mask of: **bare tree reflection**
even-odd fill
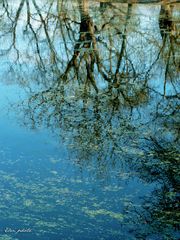
[[[151,196],[151,203],[148,198],[144,200],[145,204],[144,209],[133,209],[140,220],[141,226],[143,221],[147,224],[147,228],[138,230],[137,225],[133,230],[141,240],[152,234],[161,234],[162,230],[167,229],[166,234],[169,238],[171,229],[177,229],[178,187],[178,180],[176,176],[178,165],[178,152],[177,147],[179,136],[178,118],[179,98],[177,83],[179,70],[179,55],[177,51],[179,43],[179,29],[173,15],[174,8],[167,4],[159,5],[160,9],[155,16],[159,22],[159,29],[155,32],[151,30],[144,31],[142,27],[144,23],[138,13],[138,6],[129,3],[122,6],[117,3],[103,3],[93,6],[89,0],[75,1],[68,6],[68,2],[56,0],[42,2],[35,0],[31,2],[27,0],[17,1],[17,6],[13,8],[6,0],[0,2],[0,20],[7,23],[0,33],[0,42],[5,42],[0,51],[0,58],[10,57],[4,63],[8,73],[13,75],[13,81],[24,86],[27,91],[27,98],[18,105],[19,114],[24,125],[31,128],[42,126],[49,128],[62,139],[69,149],[76,162],[82,169],[93,165],[98,177],[107,177],[109,170],[114,168],[118,169],[127,168],[142,180],[148,183],[157,183],[159,187]],[[161,72],[162,77],[155,75],[155,71]],[[161,82],[158,86],[157,81]]]
[[[174,90],[173,94],[167,97],[166,103],[161,99],[166,95],[167,75],[174,75],[177,70],[177,64],[178,58],[175,53],[178,32],[172,18],[173,8],[168,5],[161,5],[159,21],[161,35],[163,40],[161,46],[156,47],[158,40],[149,33],[142,34],[134,22],[138,22],[134,15],[135,7],[131,4],[126,4],[122,10],[121,5],[110,3],[100,4],[98,10],[103,7],[103,11],[97,11],[100,20],[93,19],[90,15],[91,7],[89,1],[85,0],[78,1],[71,5],[72,12],[68,13],[65,2],[53,1],[42,4],[35,0],[31,3],[27,0],[21,0],[14,10],[5,0],[2,6],[3,12],[9,23],[8,28],[1,37],[8,36],[13,41],[7,49],[1,50],[2,54],[11,55],[11,51],[16,50],[17,56],[13,62],[15,72],[21,72],[18,81],[27,86],[30,93],[29,100],[25,103],[26,123],[33,126],[44,124],[49,127],[57,126],[65,131],[71,126],[78,131],[76,140],[77,144],[84,142],[83,137],[91,132],[92,136],[89,140],[95,141],[98,135],[101,141],[105,138],[109,139],[110,133],[101,136],[102,130],[107,128],[105,124],[109,123],[109,129],[111,129],[111,120],[120,118],[120,113],[128,111],[127,126],[131,125],[128,119],[133,119],[141,107],[147,105],[152,106],[150,99],[156,95],[158,99],[154,107],[151,120],[156,120],[160,114],[162,106],[166,112],[171,108],[171,100],[178,99],[178,92],[175,79],[171,79],[171,84]],[[141,57],[134,59],[134,52],[140,53],[143,57],[143,50],[139,51],[136,41],[131,38],[131,34],[137,35],[137,40],[152,42],[148,47],[148,51],[156,49],[156,56],[148,60],[146,65],[142,67],[135,62],[143,63]],[[158,64],[162,67],[161,59],[165,60],[165,77],[163,81],[164,94],[155,88],[151,87],[151,76],[154,69]],[[84,122],[77,127],[75,119],[78,115],[89,111],[91,107],[97,109],[92,116],[93,121],[85,113],[85,118],[80,120]],[[23,37],[27,39],[28,47],[21,52],[18,39]],[[18,25],[22,17],[25,19],[23,33],[17,34]],[[96,130],[85,130],[88,121],[90,127],[98,115]],[[32,82],[40,84],[39,90],[34,91],[32,86]],[[64,112],[70,111],[74,118],[67,119]],[[88,141],[83,150],[92,145]],[[29,67],[29,58],[34,63]],[[101,88],[101,83],[105,84],[105,88]],[[108,111],[110,121],[106,116]],[[12,63],[9,71],[12,72]],[[176,66],[175,71],[171,66]],[[84,130],[86,134],[80,134]],[[93,142],[94,146],[99,145]],[[164,54],[168,56],[164,59]],[[167,54],[165,53],[169,49]]]
[[[168,79],[173,83],[174,79],[177,78],[177,73],[179,73],[180,68],[180,64],[179,53],[178,55],[176,51],[178,48],[178,40],[180,32],[179,33],[178,24],[174,21],[173,20],[173,6],[171,5],[166,5],[162,4],[161,7],[159,19],[159,23],[161,36],[163,41],[162,52],[165,63],[165,71],[164,76],[165,74],[164,81],[164,96],[166,96],[166,87]],[[176,88],[175,91],[177,92]]]
[[[163,236],[169,239],[178,239],[179,223],[179,215],[178,211],[179,207],[179,179],[178,175],[179,169],[179,163],[178,159],[179,153],[177,149],[173,146],[167,142],[159,143],[155,137],[151,137],[146,144],[146,151],[144,157],[139,158],[137,163],[133,162],[137,167],[137,172],[139,172],[140,176],[145,182],[150,183],[158,183],[158,187],[153,192],[151,196],[144,199],[142,208],[133,207],[139,222],[139,227],[132,229],[135,233],[138,238],[145,238],[148,236],[157,238],[161,238]]]

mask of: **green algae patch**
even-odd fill
[[[19,240],[16,238],[14,238],[10,236],[6,235],[0,235],[0,240]]]
[[[116,219],[120,221],[122,221],[124,219],[124,215],[120,213],[117,213],[104,209],[91,210],[86,207],[82,208],[83,212],[89,216],[89,217],[94,218],[99,215],[103,215],[108,216],[114,219]]]

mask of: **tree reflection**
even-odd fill
[[[169,79],[172,83],[176,77],[177,79],[177,73],[179,73],[179,55],[176,51],[178,48],[178,43],[179,33],[178,24],[174,21],[173,20],[173,6],[171,5],[161,5],[159,20],[160,31],[163,42],[162,48],[162,52],[163,58],[165,62],[165,74],[164,72],[165,77],[164,82],[164,97],[166,94],[166,88],[167,82]],[[176,88],[175,91],[177,91]]]
[[[134,229],[136,236],[140,238],[146,238],[147,236],[151,236],[159,239],[163,236],[169,239],[178,239],[179,223],[179,215],[178,211],[179,207],[179,179],[178,175],[179,169],[179,154],[178,149],[173,146],[167,142],[160,143],[157,139],[151,137],[146,144],[146,151],[144,157],[139,158],[136,163],[133,160],[133,167],[136,165],[139,175],[145,182],[150,183],[158,183],[158,187],[153,192],[151,197],[144,198],[143,207],[138,209],[134,208],[137,217],[139,222],[139,229],[137,228]]]
[[[124,5],[113,3],[102,3],[91,6],[91,2],[87,0],[75,1],[70,5],[63,1],[32,1],[24,0],[18,1],[15,8],[5,0],[1,1],[0,20],[6,26],[1,31],[0,39],[1,43],[8,39],[0,53],[2,59],[8,57],[5,64],[8,74],[16,73],[17,77],[13,75],[13,81],[24,86],[28,92],[27,99],[20,103],[18,107],[21,118],[26,126],[33,128],[44,126],[49,128],[59,136],[69,148],[71,154],[82,169],[94,165],[96,174],[100,177],[107,177],[110,168],[128,168],[142,180],[148,183],[158,183],[158,189],[152,193],[151,200],[144,199],[144,208],[136,211],[141,223],[145,222],[148,226],[142,230],[135,229],[137,236],[143,239],[153,233],[157,234],[167,229],[166,235],[170,238],[169,228],[177,229],[178,187],[178,180],[176,176],[178,165],[178,151],[176,147],[179,138],[178,119],[177,115],[179,98],[177,85],[179,68],[178,39],[179,30],[173,15],[175,9],[171,6],[162,4],[159,9],[155,8],[156,12],[155,18],[159,24],[159,29],[143,30],[144,23],[139,12],[138,6],[129,3]],[[171,138],[171,145],[167,145],[168,139]],[[24,40],[26,46],[21,46]],[[157,78],[160,83],[157,87]],[[164,138],[161,143],[162,134]]]
[[[78,150],[78,146],[82,146],[78,154],[82,160],[88,159],[96,152],[99,160],[103,162],[105,149],[110,149],[106,156],[113,156],[112,159],[118,159],[116,152],[124,142],[119,141],[126,132],[131,132],[126,140],[127,142],[136,135],[134,129],[144,124],[141,116],[144,112],[143,107],[149,106],[150,110],[147,122],[155,121],[172,109],[176,112],[177,104],[172,104],[173,99],[178,99],[176,78],[171,79],[172,94],[168,95],[166,101],[162,100],[166,95],[167,76],[175,76],[178,69],[178,57],[175,53],[176,46],[173,44],[178,44],[178,30],[176,24],[173,20],[173,7],[162,4],[159,13],[159,22],[162,44],[159,48],[158,36],[151,35],[151,31],[144,33],[138,21],[142,20],[136,14],[136,8],[131,4],[126,4],[122,10],[119,4],[100,4],[95,8],[98,15],[93,19],[91,11],[90,2],[86,0],[79,1],[67,7],[64,2],[54,1],[42,3],[35,0],[31,3],[27,0],[17,1],[15,9],[4,0],[0,9],[3,13],[1,19],[7,18],[7,28],[1,36],[1,40],[11,37],[12,42],[8,42],[9,46],[1,50],[1,55],[11,55],[15,49],[16,55],[14,66],[10,65],[9,72],[20,72],[20,77],[16,81],[28,87],[31,96],[22,104],[25,114],[25,123],[33,128],[44,124],[48,127],[60,130],[62,137],[68,134],[72,136],[74,148]],[[162,59],[164,60],[163,71],[165,71],[165,78],[161,79],[164,92],[160,92],[156,87],[152,87],[152,72],[158,66],[162,70]],[[27,42],[27,48],[19,47],[20,38],[25,38]],[[146,50],[149,55],[145,65],[136,64],[142,63]],[[26,20],[23,23],[23,35],[18,28],[22,18]],[[35,89],[31,82],[40,84],[39,90]],[[157,99],[155,103],[149,100],[156,96]],[[151,51],[155,52],[155,57],[150,55]],[[138,43],[142,42],[140,52]],[[143,40],[147,44],[144,48]],[[30,68],[28,62],[31,58]],[[140,54],[138,59],[136,54]],[[138,122],[133,120],[138,118]]]

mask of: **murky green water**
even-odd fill
[[[59,0],[13,0],[0,0],[0,180],[0,240],[18,240],[59,240],[63,239],[76,240],[119,240],[143,239],[152,240],[179,239],[179,195],[178,191],[179,179],[179,110],[180,30],[179,15],[180,5],[176,3],[131,4],[82,0],[67,1]]]

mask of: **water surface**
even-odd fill
[[[180,42],[179,35],[179,3],[142,2],[138,4],[81,0],[77,1],[49,0],[21,0],[9,1],[1,0],[0,8],[0,151],[0,240],[47,239],[53,240],[64,239],[79,240],[93,239],[118,240],[145,239],[150,240],[179,239],[178,187],[179,183],[178,171],[179,165],[179,71],[180,63],[179,46]]]

